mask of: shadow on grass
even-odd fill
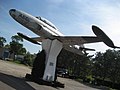
[[[22,78],[16,77],[14,76],[1,73],[0,74],[0,81],[15,89],[16,90],[35,90],[33,87],[26,83],[26,81]],[[1,89],[4,90],[4,89],[5,88]]]

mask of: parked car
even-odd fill
[[[69,74],[68,69],[61,68],[57,68],[57,75],[63,77],[69,77]]]

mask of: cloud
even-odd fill
[[[57,3],[55,4],[60,3],[61,3],[65,0],[49,0],[49,2],[53,3]]]
[[[86,34],[87,32],[90,28],[89,27],[93,24],[97,25],[112,39],[115,44],[115,45],[120,46],[120,41],[119,43],[118,39],[120,36],[120,8],[119,10],[120,6],[120,0],[119,2],[114,0],[110,0],[102,1],[104,0],[99,1],[97,0],[89,1],[87,0],[83,1],[79,0],[75,0],[77,7],[77,11],[75,11],[75,12],[79,19],[80,18],[79,22],[76,23],[80,23],[81,27],[81,29],[86,31]],[[85,45],[89,47],[94,48],[98,51],[105,51],[105,50],[110,48],[108,47],[102,43],[94,43],[96,44]],[[91,34],[89,31],[88,33]]]
[[[96,15],[98,15],[95,17],[99,18],[100,21],[98,21],[99,24],[102,29],[104,29],[104,32],[108,33],[107,34],[113,41],[116,45],[120,45],[120,41],[119,43],[118,39],[120,36],[120,9],[119,11],[120,6],[117,4],[113,5],[109,4],[111,5],[104,5],[103,7],[99,7]]]
[[[48,2],[49,4],[54,6],[62,4],[64,1],[65,0],[46,0],[47,4]]]

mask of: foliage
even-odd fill
[[[10,49],[10,45],[8,44],[7,43],[4,47],[8,49]]]
[[[12,41],[8,43],[10,43],[5,45],[5,48],[9,49],[11,55],[13,53],[14,54],[14,62],[21,63],[32,66],[33,60],[35,58],[35,55],[30,54],[30,52],[27,52],[26,48],[23,47],[23,44],[22,44],[23,40],[22,37],[18,36],[18,35],[15,35],[11,37]],[[15,60],[15,55],[24,55],[24,60],[23,61],[20,61],[20,60]],[[4,37],[0,37],[0,43],[2,43],[2,46],[4,46],[3,44],[6,42],[6,39]],[[27,52],[27,53],[26,52]]]
[[[12,41],[16,42],[20,43],[18,42],[23,42],[23,41],[22,37],[18,36],[19,35],[15,35],[11,37]]]
[[[87,55],[80,56],[72,53],[65,50],[62,50],[59,56],[58,55],[58,60],[57,67],[63,66],[61,67],[66,68],[69,70],[70,74],[81,78],[82,78],[84,82],[85,81],[88,80],[86,81],[90,82],[94,84],[98,84],[96,83],[96,79],[99,84],[105,85],[104,83],[110,87],[111,87],[115,88],[115,84],[117,89],[117,87],[118,87],[120,83],[120,50],[117,51],[113,49],[114,50],[107,49],[109,50],[105,50],[107,51],[103,53],[99,52],[97,52],[94,57],[93,59],[91,56],[85,56]]]
[[[10,48],[15,54],[16,56],[22,48],[23,46],[24,45],[17,42],[13,41],[11,42],[10,43]]]
[[[88,57],[86,57],[86,55],[81,56],[70,52],[65,50],[62,50],[59,56],[58,55],[58,60],[57,67],[67,68],[68,69],[70,74],[73,75],[78,76],[82,76],[80,77],[86,76],[90,74],[90,63],[89,65],[90,61]]]
[[[27,52],[24,58],[24,59],[23,63],[27,65],[32,66],[33,64],[33,60],[34,62],[35,55],[30,54],[30,52]]]
[[[4,37],[0,37],[0,47],[3,47],[4,45],[5,42],[6,44],[6,39]]]
[[[22,46],[24,45],[19,42],[23,42],[23,40],[20,36],[16,35],[15,35],[11,37],[12,41],[10,43],[10,50],[13,54],[14,52],[14,55],[22,55],[26,54],[26,49]]]
[[[98,77],[104,80],[112,81],[114,83],[120,83],[120,51],[110,50],[106,50],[106,52],[104,53],[99,53],[101,52],[96,53],[96,55],[94,59],[93,60],[93,68],[92,72],[93,76]]]
[[[19,51],[19,53],[17,54],[24,55],[25,55],[27,51],[26,50],[23,46]]]

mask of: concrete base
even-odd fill
[[[35,60],[34,60],[31,74],[33,78],[37,80],[38,79],[43,77],[45,68],[45,61],[46,55],[44,50],[41,51],[41,52],[37,54]]]
[[[64,88],[65,87],[64,84],[61,83],[57,81],[56,82],[52,82],[44,81],[45,80],[38,78],[40,79],[35,80],[37,79],[34,79],[32,75],[28,74],[26,74],[25,78],[29,81],[33,81],[38,84],[43,85],[52,86],[53,87],[57,87]]]
[[[56,81],[55,74],[56,69],[56,65],[57,57],[60,52],[62,48],[62,43],[60,41],[56,40],[51,40],[47,39],[43,41],[42,44],[42,48],[43,50],[39,53],[37,55],[33,64],[33,68],[31,74],[30,76],[30,74],[26,74],[25,78],[31,81],[33,81],[39,84],[49,85],[52,86],[56,87],[60,87],[64,88],[64,84],[61,83]]]

